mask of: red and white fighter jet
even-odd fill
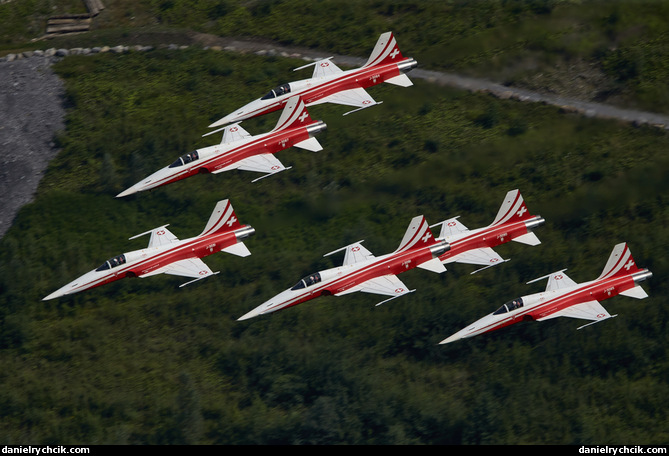
[[[218,202],[203,232],[196,237],[180,240],[168,230],[165,225],[129,238],[133,239],[150,233],[151,237],[147,248],[133,251],[116,256],[106,261],[96,269],[89,272],[42,299],[48,300],[100,286],[127,277],[139,277],[143,278],[163,273],[188,277],[195,279],[180,285],[181,287],[216,274],[200,259],[204,257],[220,251],[244,257],[251,253],[241,240],[256,233],[252,226],[240,224],[228,199]]]
[[[265,114],[281,108],[288,98],[293,95],[300,95],[308,106],[324,103],[333,103],[355,107],[356,109],[345,114],[378,104],[366,91],[366,88],[385,82],[404,87],[414,85],[405,73],[416,67],[418,63],[412,58],[404,57],[400,51],[392,32],[386,32],[380,36],[368,60],[361,68],[343,71],[332,62],[330,57],[296,68],[295,71],[314,65],[315,66],[312,78],[291,82],[278,86],[259,99],[255,100],[215,122],[208,127],[212,128]]]
[[[418,216],[413,218],[398,248],[392,253],[376,257],[361,245],[360,241],[324,255],[327,256],[342,250],[346,251],[342,266],[320,271],[309,275],[300,280],[295,286],[281,293],[239,318],[240,321],[290,307],[324,295],[340,296],[358,291],[382,295],[391,297],[377,304],[378,305],[413,291],[398,279],[397,275],[403,272],[417,267],[439,273],[446,271],[438,256],[450,248],[448,243],[434,238],[424,217]]]
[[[504,304],[500,308],[440,342],[444,344],[489,332],[521,321],[530,320],[542,321],[558,317],[568,317],[593,321],[577,328],[578,329],[614,317],[598,302],[620,294],[639,299],[649,297],[639,283],[653,276],[649,269],[639,269],[636,264],[626,243],[621,243],[615,246],[600,276],[595,280],[578,284],[568,277],[562,270],[528,282],[531,283],[548,278],[548,283],[545,291],[517,298]]]
[[[294,146],[300,148],[315,152],[322,150],[322,145],[312,136],[326,129],[326,124],[320,120],[316,121],[311,118],[302,100],[298,97],[292,97],[288,101],[274,129],[267,133],[252,136],[237,123],[224,128],[223,138],[220,144],[199,149],[180,157],[170,165],[162,169],[117,195],[121,197],[172,183],[202,173],[211,173],[216,174],[235,169],[267,173],[255,181],[287,169],[273,154]],[[205,136],[221,131],[217,130],[206,134]]]
[[[540,239],[531,231],[545,223],[543,217],[531,215],[520,192],[516,189],[508,192],[505,197],[496,217],[490,225],[478,229],[470,230],[466,227],[455,217],[439,223],[432,226],[442,225],[438,239],[444,239],[452,247],[438,258],[445,264],[456,262],[483,266],[483,268],[476,270],[472,274],[492,266],[499,265],[506,261],[492,248],[510,241],[514,241],[534,246],[540,244]]]

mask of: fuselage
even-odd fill
[[[571,306],[585,302],[606,300],[634,287],[638,281],[643,280],[648,276],[649,271],[645,269],[638,273],[595,280],[568,287],[522,296],[506,303],[494,312],[478,320],[442,342],[449,342],[490,332],[522,321],[544,319]],[[556,277],[558,281],[560,273],[556,273]]]
[[[252,227],[246,226],[240,230],[195,237],[156,247],[151,247],[122,254],[105,261],[101,266],[87,273],[44,298],[46,300],[74,293],[104,285],[126,277],[138,277],[149,275],[174,262],[190,258],[200,258],[210,255],[236,243],[242,234],[246,236]],[[207,270],[202,272],[203,276],[208,274]],[[160,230],[155,234],[160,235]]]
[[[237,163],[251,156],[268,153],[274,154],[291,147],[310,138],[315,134],[325,129],[325,124],[321,121],[316,121],[306,126],[292,127],[277,131],[273,131],[228,144],[224,143],[200,149],[182,156],[168,166],[156,172],[118,195],[120,197],[162,186],[190,177],[197,174],[222,172],[235,168]]]
[[[287,100],[292,96],[299,95],[307,106],[318,103],[322,98],[344,91],[359,88],[366,88],[376,85],[410,70],[418,64],[412,58],[406,58],[398,63],[389,63],[343,71],[338,73],[317,78],[303,79],[278,86],[277,89],[283,88],[278,95],[276,89],[271,91],[263,97],[253,101],[216,122],[209,126],[214,127],[270,113],[282,108]],[[326,60],[323,64],[328,64]]]
[[[517,237],[524,235],[532,231],[532,229],[544,223],[544,219],[539,216],[522,221],[490,226],[467,231],[461,235],[448,236],[444,239],[449,242],[451,248],[439,257],[441,262],[448,263],[450,259],[455,257],[460,254],[474,249],[487,247],[492,248],[510,241]],[[498,260],[493,257],[491,265]]]
[[[239,319],[242,320],[294,306],[321,296],[334,295],[345,292],[350,289],[371,279],[391,274],[396,275],[416,267],[421,264],[434,258],[435,244],[431,248],[422,248],[410,250],[399,253],[395,252],[356,263],[323,270],[307,276],[302,279],[293,287],[282,292],[259,306]],[[444,242],[436,246],[448,246]]]

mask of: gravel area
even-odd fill
[[[65,110],[63,105],[64,87],[63,82],[52,72],[51,65],[53,57],[33,56],[32,57],[0,62],[0,151],[1,155],[0,184],[0,238],[9,229],[19,208],[32,201],[36,190],[49,162],[58,152],[54,146],[53,140],[56,133],[65,129]]]

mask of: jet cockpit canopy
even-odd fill
[[[265,100],[270,99],[284,95],[290,92],[291,90],[290,85],[286,83],[276,87],[266,94],[265,96],[261,97],[261,100]]]
[[[106,261],[99,267],[95,270],[97,271],[101,271],[116,267],[126,263],[126,258],[124,254],[121,254]]]
[[[523,302],[522,298],[517,298],[513,300],[506,303],[493,313],[495,315],[497,315],[512,311],[519,308],[523,307]]]
[[[291,288],[291,290],[296,290],[311,286],[321,281],[321,276],[319,272],[312,274],[305,277],[299,281],[296,285]]]
[[[174,162],[170,165],[169,164],[169,168],[179,167],[199,159],[199,155],[197,151],[193,151],[180,157]]]

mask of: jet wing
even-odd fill
[[[598,322],[615,316],[610,315],[608,311],[597,301],[593,300],[571,306],[547,316],[542,318],[538,318],[537,321],[541,321],[558,317],[567,317],[579,319],[590,320],[594,322]],[[579,329],[588,325],[585,325],[578,328]]]
[[[211,270],[200,258],[191,258],[174,262],[170,264],[140,276],[142,278],[164,273],[164,274],[195,278],[195,280],[179,285],[182,287],[195,281],[217,274],[219,272],[213,273]]]
[[[388,301],[409,293],[416,291],[414,290],[409,290],[406,286],[397,276],[391,274],[368,280],[342,292],[335,295],[338,296],[360,291],[361,292],[391,296],[391,298],[376,304],[378,306]]]
[[[129,239],[131,240],[142,236],[150,233],[151,234],[148,246],[150,248],[159,247],[173,243],[179,241],[179,239],[165,227],[169,225],[165,225],[154,229],[134,236]]]
[[[539,281],[543,279],[548,278],[548,282],[545,291],[553,291],[576,286],[579,285],[575,282],[564,273],[567,269],[563,270],[557,271],[548,275],[537,278],[526,283],[528,284],[533,283]]]
[[[212,172],[215,174],[233,169],[238,169],[246,171],[250,171],[266,173],[266,176],[277,173],[289,168],[291,167],[286,168],[273,154],[266,153],[264,154],[260,154],[245,158],[234,164]]]
[[[505,260],[496,252],[491,248],[485,247],[483,248],[473,249],[448,258],[443,263],[445,264],[454,262],[487,266],[493,266],[509,260]]]
[[[546,291],[552,291],[575,286],[578,284],[565,274],[563,270],[550,275],[549,278],[546,289]]]
[[[362,109],[378,104],[363,88],[356,88],[339,92],[322,98],[311,104],[332,103],[356,107]]]
[[[469,231],[467,227],[459,221],[457,220],[459,216],[444,221],[431,226],[441,225],[440,235],[439,233],[438,239],[444,239],[454,237],[458,237],[463,234]]]
[[[222,144],[232,143],[252,136],[237,123],[225,127],[221,143]]]
[[[315,62],[315,66],[312,78],[319,78],[332,75],[344,72],[328,58]]]
[[[320,78],[337,74],[343,72],[340,68],[331,61],[332,57],[328,57],[299,67],[294,69],[293,71],[297,71],[313,65],[314,67],[314,71],[312,77],[313,79]]]
[[[350,265],[375,257],[369,250],[362,246],[360,242],[347,246],[345,256],[343,261],[343,265]]]

